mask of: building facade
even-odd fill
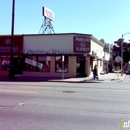
[[[111,53],[112,55],[112,45],[107,43],[105,43],[104,48],[104,73],[112,72],[112,66],[110,60],[111,62],[112,57]]]
[[[14,62],[15,74],[26,76],[58,77],[61,77],[64,72],[64,77],[81,77],[90,76],[92,73],[93,68],[95,64],[98,65],[98,72],[100,73],[103,69],[103,58],[104,54],[103,50],[104,44],[95,38],[94,36],[86,34],[70,33],[64,33],[62,34],[46,34],[22,35],[21,38],[20,42],[14,40],[14,48],[16,43],[18,44],[16,45],[21,45],[21,50],[20,48],[18,49],[19,53],[17,55],[14,51]],[[2,76],[3,75],[7,76],[9,71],[9,68],[5,70],[1,69],[3,68],[3,61],[10,58],[10,54],[9,53],[5,55],[0,49],[0,53],[2,54],[0,59],[1,65],[0,75]],[[0,41],[0,46],[5,43],[7,37],[5,36],[6,37],[3,41],[1,40]],[[16,36],[13,38],[16,39]]]
[[[0,35],[0,76],[8,76],[9,72],[10,64],[10,58],[11,42],[11,36],[9,35]],[[14,38],[13,50],[14,62],[14,69],[15,67],[14,73],[17,74],[22,74],[22,69],[23,59],[21,54],[23,53],[23,35],[15,35]]]

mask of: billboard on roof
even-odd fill
[[[50,8],[44,7],[43,8],[43,16],[51,20],[54,20],[54,12],[49,9]]]

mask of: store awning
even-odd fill
[[[92,58],[98,58],[98,56],[90,54],[84,54],[84,56],[88,56]]]

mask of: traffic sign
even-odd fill
[[[118,55],[115,59],[115,61],[119,63],[120,61],[121,63],[123,59],[119,56]]]

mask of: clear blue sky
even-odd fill
[[[53,22],[52,20],[52,24],[56,33],[76,33],[91,34],[98,39],[104,39],[106,43],[112,43],[122,36],[122,34],[129,32],[130,32],[130,0],[15,0],[15,21],[14,34],[38,34],[39,31],[44,18],[42,15],[42,7],[44,6],[49,8],[55,13],[55,17]],[[11,21],[12,11],[12,0],[0,0],[0,35],[5,34],[11,34],[11,25],[12,19]],[[130,34],[124,36],[125,41],[126,41],[130,40]]]

